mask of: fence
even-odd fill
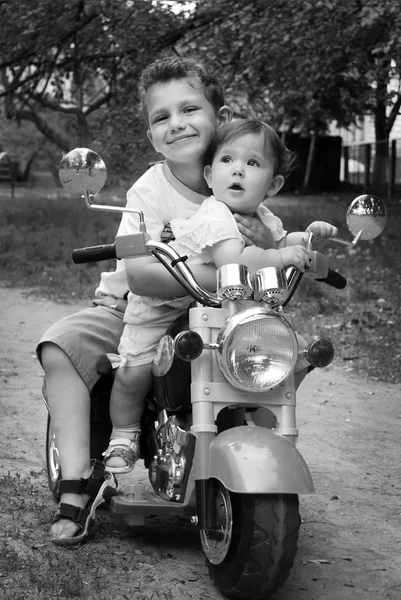
[[[340,181],[350,184],[360,186],[365,192],[370,189],[376,153],[379,145],[388,143],[386,140],[381,142],[365,143],[363,142],[343,144],[342,149]],[[383,186],[387,188],[388,197],[390,198],[394,196],[397,190],[401,190],[401,139],[394,139],[389,142],[387,167],[384,175]]]

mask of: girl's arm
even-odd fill
[[[318,238],[326,239],[332,237],[338,236],[338,229],[334,226],[326,222],[320,221],[315,221],[310,224],[304,232],[293,232],[286,235],[277,245],[281,248],[291,246],[298,244],[302,245],[307,243],[309,235],[307,235],[311,232]]]
[[[239,240],[235,239],[230,239],[219,242],[212,247],[208,248],[213,261],[217,268],[225,264],[235,263],[240,264],[246,264],[252,273],[262,268],[270,266],[281,268],[291,265],[296,265],[299,269],[304,270],[309,261],[309,257],[304,246],[296,245],[281,249],[274,249],[264,250],[255,246],[249,246],[244,248]]]

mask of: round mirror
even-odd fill
[[[61,161],[59,169],[59,178],[62,185],[67,191],[73,194],[83,194],[85,191],[91,195],[97,194],[103,187],[107,177],[107,170],[104,162],[98,154],[86,148],[76,148],[65,155]]]
[[[348,209],[346,218],[348,227],[351,233],[355,235],[362,231],[359,239],[366,240],[370,240],[376,238],[385,228],[387,220],[387,213],[385,204],[376,196],[365,194],[354,199]]]

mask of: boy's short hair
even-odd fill
[[[139,92],[142,110],[145,119],[148,123],[148,116],[146,104],[146,96],[150,87],[158,83],[166,83],[172,80],[177,80],[189,78],[196,78],[202,85],[207,99],[213,107],[216,113],[225,104],[223,87],[214,72],[200,61],[194,58],[180,57],[172,57],[170,56],[157,59],[147,66],[142,72],[139,83]]]
[[[263,133],[265,141],[265,150],[269,146],[272,148],[275,159],[274,175],[281,175],[285,177],[291,172],[294,164],[294,155],[285,145],[280,137],[272,127],[263,121],[256,119],[238,119],[223,125],[217,129],[205,156],[205,164],[211,164],[217,151],[222,145],[236,140],[248,134],[254,134]]]

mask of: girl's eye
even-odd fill
[[[231,161],[231,157],[229,156],[224,156],[221,158],[221,162],[225,163],[229,163]]]
[[[259,164],[256,160],[252,159],[248,161],[248,165],[253,166],[259,166]]]
[[[164,115],[159,115],[161,116],[156,117],[153,122],[153,123],[157,123],[161,122],[166,119],[166,116]]]
[[[189,107],[188,107],[183,111],[187,113],[193,112],[197,110],[197,107],[193,106]]]

